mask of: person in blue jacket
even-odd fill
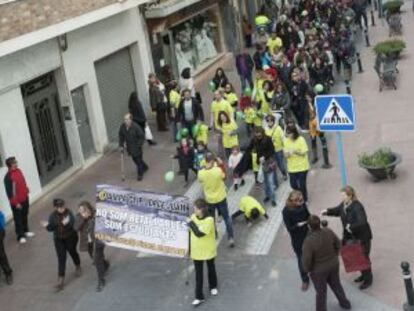
[[[13,284],[13,276],[11,267],[10,267],[8,259],[5,250],[4,246],[5,230],[5,224],[6,226],[5,218],[4,214],[0,211],[0,266],[4,273],[6,282],[9,286]]]

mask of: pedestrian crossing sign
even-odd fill
[[[351,95],[321,95],[315,97],[315,105],[319,130],[324,132],[331,131],[341,132],[344,131],[355,131],[355,113],[354,108],[353,99]]]

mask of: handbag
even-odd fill
[[[151,131],[147,123],[145,126],[145,139],[148,140],[153,140],[153,136]]]
[[[264,181],[264,177],[263,164],[260,164],[258,172],[257,180],[259,183],[263,183]]]
[[[347,273],[366,270],[371,267],[371,263],[369,259],[365,256],[364,250],[359,240],[350,240],[345,243],[341,248],[340,253],[344,266],[345,270]]]

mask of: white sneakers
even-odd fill
[[[193,300],[192,304],[195,308],[196,307],[200,305],[206,301],[203,299],[195,299],[196,300]],[[210,290],[211,295],[213,296],[217,296],[218,295],[218,291],[217,288],[214,288]]]
[[[25,235],[27,238],[33,238],[35,235],[35,233],[33,232],[26,232]]]
[[[26,232],[25,235],[25,237],[21,237],[18,241],[20,244],[24,244],[27,243],[27,242],[26,238],[33,238],[35,235],[35,233],[31,232]]]
[[[203,299],[204,300],[195,299],[192,303],[193,306],[196,307],[202,304],[205,300]]]

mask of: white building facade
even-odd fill
[[[10,156],[16,157],[28,183],[32,201],[67,178],[74,173],[97,160],[105,151],[116,143],[118,129],[124,113],[128,112],[128,99],[131,92],[137,91],[146,111],[150,110],[148,105],[147,78],[153,68],[146,26],[139,6],[148,1],[138,0],[125,0],[65,21],[0,43],[0,152],[2,164],[0,168],[0,176],[2,180],[8,169],[4,165],[4,159]],[[11,213],[3,184],[0,193],[0,209],[10,218]]]

